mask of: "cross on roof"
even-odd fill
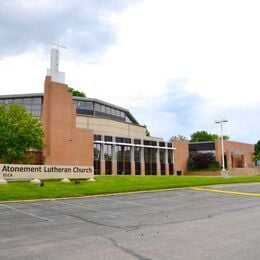
[[[54,45],[58,47],[58,51],[60,47],[61,48],[67,49],[66,48],[66,47],[62,45],[58,42],[59,43],[52,43],[50,44]]]

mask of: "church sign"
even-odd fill
[[[61,179],[65,178],[72,179],[89,179],[94,177],[94,168],[91,166],[69,166],[47,165],[34,165],[12,164],[0,164],[0,179],[12,180],[41,179],[41,180],[48,179]]]

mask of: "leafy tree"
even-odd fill
[[[40,121],[27,112],[24,106],[16,104],[12,104],[9,108],[5,105],[0,106],[0,160],[5,163],[28,163],[31,159],[25,154],[31,149],[42,149],[44,146],[43,139],[43,135],[44,135]]]
[[[72,94],[72,96],[85,97],[86,97],[86,94],[85,93],[78,90],[71,88],[73,87],[68,87],[68,92]]]
[[[146,125],[143,126],[146,128],[145,133],[146,136],[150,137],[150,131],[148,130]]]
[[[254,161],[260,160],[260,140],[258,140],[258,141],[254,146]]]
[[[258,140],[258,141],[254,146],[254,153],[255,155],[260,153],[260,140]]]
[[[149,137],[150,135],[150,131],[147,129],[146,128],[145,135]]]
[[[206,153],[194,152],[195,153],[191,153],[189,158],[188,161],[188,166],[189,170],[193,170],[208,169],[220,169],[220,166],[218,162],[216,162],[214,154],[210,153]]]
[[[179,135],[175,136],[172,136],[170,139],[171,143],[173,141],[188,141],[188,140],[185,136]]]
[[[196,131],[198,132],[194,132],[191,136],[191,138],[190,142],[201,142],[210,141],[214,141],[219,138],[221,137],[216,134],[212,134],[205,131]],[[229,140],[229,136],[225,135],[223,135],[223,139],[225,140]]]

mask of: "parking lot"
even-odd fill
[[[0,259],[17,259],[21,260],[42,259],[172,259],[259,259],[260,255],[260,196],[260,184],[245,184],[241,185],[216,186],[206,189],[181,189],[169,191],[150,192],[76,199],[27,202],[17,203],[0,203]]]

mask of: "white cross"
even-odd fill
[[[58,47],[58,51],[60,47],[61,48],[67,49],[66,48],[66,47],[62,45],[58,42],[59,43],[52,43],[50,44],[54,45]]]

